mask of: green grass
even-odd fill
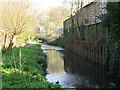
[[[32,45],[30,46],[21,47],[17,48],[13,48],[13,50],[11,51],[3,52],[3,56],[2,73],[3,73],[2,76],[2,87],[5,88],[60,88],[60,85],[55,85],[47,81],[45,77],[44,77],[46,66],[46,53],[45,55],[41,49],[40,50],[40,45]]]

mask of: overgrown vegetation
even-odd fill
[[[47,43],[47,44],[57,46],[59,46],[63,47],[62,40],[61,39],[57,39],[55,40]]]
[[[3,52],[3,56],[2,71],[3,75],[2,73],[2,87],[5,88],[60,88],[60,86],[59,85],[55,85],[47,81],[45,77],[44,76],[46,68],[46,53],[45,55],[41,49],[40,50],[40,45],[30,45],[28,46],[16,48],[15,49],[14,47],[12,51],[9,51]]]
[[[120,21],[119,23],[120,17],[120,12],[119,14],[120,8],[120,2],[109,2],[107,5],[107,10],[108,12],[106,17],[104,21],[104,26],[105,26],[107,31],[106,34],[106,47],[107,51],[106,66],[106,73],[107,71],[106,75],[110,77],[109,78],[110,81],[114,79],[115,81],[113,82],[117,84],[118,87],[120,82],[119,79],[120,81]]]

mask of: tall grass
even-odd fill
[[[44,77],[46,65],[46,56],[40,48],[40,46],[38,45],[30,45],[32,46],[27,46],[23,47],[15,48],[11,51],[9,51],[3,52],[3,56],[2,73],[3,71],[2,80],[2,87],[5,88],[60,88],[60,86],[59,85],[55,85],[47,81],[45,77]]]

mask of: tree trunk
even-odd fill
[[[4,43],[3,48],[6,48],[6,44],[7,34],[5,34]]]
[[[7,50],[12,50],[13,42],[14,35],[11,36],[13,37],[11,37],[9,45]]]
[[[77,10],[77,19],[76,17],[77,20],[76,25],[77,23],[76,27],[77,25],[77,32],[80,40],[80,38],[81,38],[79,26],[78,18],[78,14],[79,12]]]

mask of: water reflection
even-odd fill
[[[101,86],[102,86],[103,82],[103,70],[102,72],[103,67],[101,65],[93,63],[85,59],[83,59],[77,55],[73,55],[72,53],[61,50],[62,51],[56,50],[56,47],[54,47],[54,51],[52,46],[46,47],[49,45],[44,45],[43,48],[46,52],[47,56],[47,67],[48,65],[47,70],[48,74],[46,76],[47,80],[52,83],[56,83],[56,81],[59,81],[59,83],[62,87],[63,88],[97,88]]]
[[[65,66],[64,68],[66,72],[79,75],[80,77],[84,77],[85,79],[89,80],[90,84],[89,82],[89,87],[100,87],[104,86],[105,81],[104,74],[104,69],[103,65],[95,63],[79,56],[66,51],[66,52],[63,53],[65,54],[64,61],[64,66]]]
[[[49,50],[48,52],[47,50],[47,55],[48,57],[47,58],[48,68],[47,68],[50,74],[51,73],[59,73],[64,72],[64,64],[62,56],[62,53],[59,52],[54,50]]]
[[[48,58],[47,59],[47,65],[48,63],[47,72],[50,73],[46,75],[46,77],[48,80],[49,81],[55,84],[57,80],[58,82],[59,80],[59,84],[63,87],[61,88],[74,88],[78,85],[79,87],[83,87],[80,85],[82,85],[82,81],[84,81],[87,83],[83,85],[87,85],[88,83],[88,81],[85,81],[82,77],[80,78],[76,75],[68,73],[65,72],[64,67],[64,63],[63,56],[64,56],[60,51],[52,50],[48,50],[47,53]]]

